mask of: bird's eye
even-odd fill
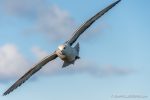
[[[64,49],[66,48],[65,46]]]

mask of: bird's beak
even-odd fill
[[[65,54],[63,50],[61,51],[62,55],[66,55]]]

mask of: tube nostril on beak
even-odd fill
[[[64,56],[64,51],[62,51],[61,52]]]

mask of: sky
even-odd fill
[[[58,45],[62,44],[71,37],[74,31],[83,23],[95,14],[116,0],[81,0],[83,1],[75,0],[23,0],[1,0],[0,3],[0,95],[1,93],[0,100],[52,100],[100,100],[113,100],[117,99],[122,100],[126,99],[133,100],[149,100],[150,96],[150,89],[148,86],[150,83],[149,77],[150,65],[149,61],[150,57],[150,28],[149,30],[150,22],[150,15],[149,11],[150,7],[150,0],[123,0],[95,23],[82,35],[80,37],[76,43],[80,43],[80,59],[76,61],[74,65],[71,65],[66,68],[61,68],[63,63],[59,58],[53,61],[48,64],[25,83],[7,96],[1,96],[10,86],[36,63],[44,57],[57,49]]]

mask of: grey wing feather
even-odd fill
[[[50,61],[55,59],[57,56],[54,52],[53,54],[48,56],[43,59],[32,68],[26,73],[17,81],[2,95],[7,95],[8,94],[21,85],[27,80],[35,73],[38,71],[46,64]]]
[[[84,24],[80,26],[78,30],[76,31],[75,32],[71,39],[66,42],[71,45],[72,45],[84,31],[92,25],[92,23],[93,23],[99,18],[112,8],[122,0],[119,0],[115,2],[110,5],[98,13],[90,19],[84,23]]]

